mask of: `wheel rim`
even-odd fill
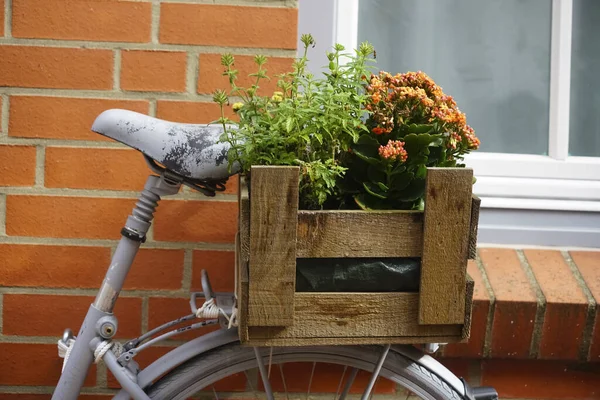
[[[340,399],[354,367],[361,371],[363,379],[365,374],[370,377],[375,364],[371,360],[357,357],[350,352],[333,354],[321,351],[304,351],[297,348],[277,348],[275,349],[262,349],[262,357],[266,367],[271,371],[271,380],[276,377],[281,380],[273,387],[276,399],[307,399],[311,396],[316,396],[320,398]],[[246,392],[250,392],[255,398],[263,399],[267,398],[263,388],[257,366],[257,361],[250,349],[243,348],[244,354],[231,364],[224,367],[209,368],[192,384],[186,388],[181,388],[180,392],[172,398],[176,400],[187,399],[195,395],[204,398],[210,397],[220,399],[219,391],[215,388],[221,380],[236,374],[244,373],[246,380]],[[388,379],[396,384],[395,398],[415,398],[434,399],[436,397],[410,378],[395,371],[386,363],[379,374],[378,381],[382,378]],[[332,391],[320,392],[315,388],[313,380],[315,371],[319,371],[319,365],[329,366],[334,365],[342,366],[343,370],[338,381],[333,385],[337,387],[337,393]],[[303,392],[287,389],[296,389],[286,381],[286,365],[294,365],[295,369],[299,363],[308,364],[308,368],[312,368],[313,372],[307,385],[308,390]],[[341,347],[329,347],[324,349],[340,351]],[[357,398],[356,393],[351,393],[352,398]],[[402,371],[402,366],[395,366]]]

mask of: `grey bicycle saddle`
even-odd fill
[[[211,180],[224,179],[237,172],[234,168],[229,172],[227,155],[229,147],[228,143],[220,143],[219,138],[223,131],[223,127],[216,125],[176,123],[151,117],[143,114],[121,109],[111,109],[104,112],[97,117],[92,126],[92,131],[113,139],[137,150],[161,164],[169,170],[184,177],[199,180]]]

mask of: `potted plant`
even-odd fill
[[[345,54],[343,46],[337,44],[328,55],[328,69],[319,78],[306,71],[308,49],[315,43],[311,35],[303,35],[304,53],[294,64],[291,72],[278,76],[278,92],[261,93],[261,82],[268,78],[265,57],[255,56],[254,84],[247,88],[238,87],[234,56],[222,55],[222,64],[230,85],[230,91],[216,90],[213,98],[221,107],[222,140],[230,143],[229,160],[241,170],[240,199],[240,230],[237,247],[238,305],[240,316],[240,336],[243,342],[255,345],[350,343],[414,343],[459,341],[468,337],[472,283],[466,275],[466,261],[477,218],[471,195],[472,172],[460,164],[463,155],[479,146],[479,142],[452,98],[422,72],[393,75],[385,72],[371,74],[373,47],[365,42],[351,55]],[[417,292],[323,293],[296,292],[296,260],[379,259],[417,258],[420,265],[419,287]],[[232,103],[239,120],[235,122],[225,117],[225,106]]]

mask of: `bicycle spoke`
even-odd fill
[[[285,377],[283,370],[282,363],[278,364],[280,372],[282,379],[282,381],[286,397],[287,400],[289,400],[289,398]]]
[[[333,400],[336,400],[343,382],[343,379],[345,375],[347,368],[347,366],[344,366],[344,368],[339,382],[337,387],[335,395]]]
[[[264,365],[263,361],[258,348],[254,346],[254,352],[257,363],[259,370],[263,383],[264,389],[268,400],[274,400],[273,394],[265,366]]]
[[[217,393],[214,387],[215,386],[212,386],[212,390],[215,396],[215,400],[219,400],[218,394]]]
[[[272,361],[273,347],[270,347],[269,359],[268,372],[268,378],[270,378],[271,372]]]
[[[248,370],[245,370],[244,373],[245,376],[252,392],[253,392],[254,396],[255,399],[258,400],[258,393],[255,387],[254,386],[253,381],[250,377],[248,373]]]
[[[371,377],[368,385],[366,389],[361,398],[361,400],[365,400],[369,399],[372,390],[378,377],[385,360],[390,349],[391,345],[387,344],[384,349],[378,361]]]
[[[306,400],[308,400],[309,396],[313,378],[315,369],[316,367],[316,362],[313,362],[311,373],[309,380],[309,382],[306,396]]]
[[[345,400],[346,396],[347,396],[354,381],[358,373],[358,368],[352,368],[348,377],[348,379],[340,396],[339,400]]]

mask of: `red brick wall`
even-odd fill
[[[61,360],[57,357],[56,340],[67,326],[76,331],[101,281],[120,236],[120,231],[150,171],[139,153],[89,131],[95,117],[108,108],[123,108],[181,122],[207,123],[218,117],[218,107],[211,101],[211,92],[218,87],[226,88],[227,80],[221,76],[220,53],[229,51],[238,56],[241,74],[252,72],[251,54],[269,55],[269,74],[280,73],[290,65],[295,54],[297,35],[297,9],[294,1],[209,1],[37,0],[0,0],[0,399],[46,399],[59,378]],[[188,190],[161,203],[148,239],[136,260],[115,311],[121,322],[118,337],[133,338],[155,325],[188,313],[187,297],[190,289],[199,289],[201,268],[209,270],[215,290],[233,290],[233,239],[237,215],[235,179],[227,192],[210,199]],[[93,368],[87,382],[93,392],[105,392],[116,385],[103,366]],[[165,351],[165,346],[141,357],[147,361]]]

